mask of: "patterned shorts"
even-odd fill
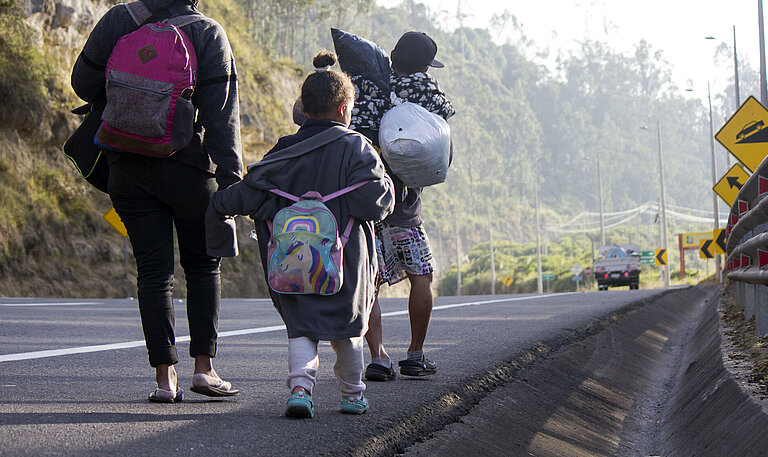
[[[393,285],[401,281],[407,277],[406,272],[415,275],[424,275],[432,273],[434,269],[433,256],[427,236],[421,224],[415,227],[403,227],[393,226],[379,221],[375,226],[377,255],[379,266],[379,276],[377,284],[387,283]]]

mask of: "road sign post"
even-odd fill
[[[549,293],[551,290],[550,285],[550,281],[555,279],[555,274],[551,273],[542,273],[541,277],[543,281],[544,280],[547,281],[547,292]]]
[[[708,239],[712,239],[712,231],[707,232],[694,232],[678,234],[679,244],[680,266],[680,275],[681,279],[685,277],[685,252],[691,250],[699,252],[702,241]]]
[[[578,292],[579,290],[580,282],[582,279],[583,278],[579,275],[576,275],[572,277],[572,281],[575,281],[576,283],[576,291]]]

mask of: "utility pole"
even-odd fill
[[[455,233],[456,237],[456,253],[457,275],[457,296],[461,296],[461,267],[460,244],[460,235],[457,214],[456,210],[454,212]]]
[[[660,130],[660,120],[657,120],[657,129],[658,147],[659,161],[660,179],[661,201],[661,213],[662,221],[661,219],[662,237],[662,248],[669,254],[667,238],[667,220],[666,216],[664,184],[664,177],[662,153],[662,144]],[[670,271],[669,260],[664,267],[665,273],[665,286],[669,287],[671,278]]]
[[[597,152],[597,166],[598,188],[599,205],[600,223],[600,228],[601,246],[605,246],[606,244],[605,240],[604,223],[603,193],[602,188],[602,184],[600,162],[600,151],[598,147]]]
[[[543,294],[542,272],[541,257],[541,253],[539,217],[539,206],[538,183],[538,176],[534,180],[535,206],[535,211],[537,255],[537,270],[538,274],[537,279],[537,294]]]
[[[495,284],[496,280],[495,275],[494,250],[493,245],[493,234],[492,221],[490,209],[491,204],[487,204],[488,218],[489,233],[490,255],[491,282],[491,295],[495,295]]]

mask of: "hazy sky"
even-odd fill
[[[736,43],[739,56],[747,59],[753,68],[759,67],[759,42],[758,37],[757,0],[647,0],[640,2],[621,0],[599,0],[575,1],[553,0],[545,1],[463,0],[462,8],[467,16],[464,23],[473,27],[486,27],[494,13],[502,13],[506,8],[521,22],[525,35],[536,42],[537,48],[549,48],[552,55],[556,49],[574,48],[576,42],[588,37],[594,40],[608,41],[615,50],[626,53],[641,39],[648,41],[654,49],[664,51],[665,58],[672,66],[674,80],[681,89],[692,85],[694,97],[706,98],[707,80],[712,81],[712,91],[723,90],[727,80],[733,73],[732,61],[717,66],[713,61],[714,50],[721,41],[733,45],[733,26],[736,26]],[[436,12],[443,10],[444,27],[455,27],[458,0],[417,0]],[[401,0],[376,0],[380,6],[393,6],[399,4]],[[704,36],[714,36],[716,40],[705,40]],[[763,7],[768,8],[768,0]]]

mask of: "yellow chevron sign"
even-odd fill
[[[714,252],[715,248],[714,247],[715,245],[713,239],[705,239],[707,240],[702,240],[699,249],[699,257],[703,259],[709,259],[714,258],[715,253]]]

